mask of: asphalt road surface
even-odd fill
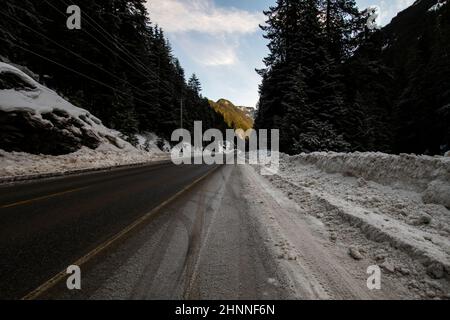
[[[385,299],[408,297],[407,289],[398,282],[383,281],[383,290],[370,291],[367,285],[367,263],[355,260],[348,255],[348,246],[336,246],[326,231],[326,225],[309,214],[318,210],[326,212],[315,199],[304,198],[302,208],[248,165],[199,166],[189,165],[176,167],[169,162],[157,165],[95,173],[17,185],[0,187],[0,298],[71,299],[214,299],[237,300],[292,299]],[[63,271],[74,262],[81,267],[81,290],[69,290],[66,285],[67,274]],[[123,234],[113,242],[107,241],[118,234]],[[48,281],[59,273],[58,281]],[[136,221],[143,221],[130,230]]]
[[[204,165],[189,165],[175,166],[170,162],[145,166],[50,179],[0,187],[0,299],[20,299],[66,268],[75,261],[112,237],[163,202],[179,192],[216,167]]]
[[[255,205],[249,201],[244,187],[243,166],[233,165],[224,165],[162,208],[154,217],[126,239],[106,252],[98,256],[92,264],[82,265],[81,290],[68,290],[64,281],[47,292],[40,299],[113,299],[117,300],[132,299],[234,299],[238,300],[257,299],[287,299],[290,293],[289,286],[279,272],[278,264],[268,251],[261,229],[266,227],[250,214]]]

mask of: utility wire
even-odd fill
[[[13,20],[26,28],[42,37],[58,46],[59,47],[65,50],[84,61],[109,75],[118,80],[129,85],[131,87],[135,89],[139,92],[144,95],[147,95],[148,93],[136,87],[127,81],[118,77],[118,76],[102,68],[96,64],[67,48],[53,40],[41,33],[31,28],[25,24],[12,17],[7,15],[0,11],[0,15],[1,14],[12,20]]]
[[[122,92],[116,88],[113,87],[101,81],[84,74],[64,65],[49,58],[43,56],[18,44],[13,44],[13,46],[17,47],[40,58],[55,64],[67,70],[79,75],[80,76],[90,80],[109,89],[113,90],[113,92],[119,92],[119,96],[121,93],[121,95],[126,96],[145,104],[151,106],[149,103],[143,100],[129,94]],[[6,39],[2,37],[0,37],[0,39],[6,41]]]
[[[103,32],[101,32],[94,26],[88,22],[86,23],[100,34],[108,41],[112,43],[116,47],[117,51],[124,53],[130,60],[135,62],[142,70],[138,70],[135,66],[118,54],[118,58],[119,58],[138,73],[151,82],[154,80],[147,77],[149,76],[142,73],[142,71],[146,72],[158,78],[158,82],[161,84],[159,81],[159,75],[156,75],[148,69],[141,64],[137,62],[138,60],[130,54],[128,54],[118,47],[119,45],[112,35],[110,35],[107,31],[102,28]],[[105,45],[105,43],[101,41],[96,37],[92,34],[87,31],[83,27],[82,29],[83,31],[113,54],[117,54],[118,53],[109,47]],[[67,15],[52,4],[46,0],[43,1],[48,4],[55,10],[65,17]],[[159,88],[164,90],[164,92],[171,96],[173,93],[171,89],[167,85]],[[105,37],[105,34],[109,35],[115,43]],[[95,21],[85,13],[82,14],[86,16],[92,21]],[[65,2],[61,1],[63,5],[67,5]]]

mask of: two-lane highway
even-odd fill
[[[176,166],[170,162],[151,165],[113,170],[17,184],[0,186],[0,299],[13,299],[22,298],[76,261],[116,235],[163,203],[218,166],[188,165]]]

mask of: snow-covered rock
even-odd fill
[[[364,258],[362,254],[361,253],[358,248],[354,247],[350,247],[352,248],[349,248],[349,254],[353,259],[358,260],[362,260]]]
[[[438,0],[437,3],[428,9],[429,12],[436,12],[440,10],[445,4],[446,6],[447,0]]]
[[[427,268],[427,273],[432,277],[435,279],[440,279],[444,277],[445,275],[444,265],[437,263],[431,263]]]
[[[426,203],[436,203],[441,204],[450,209],[450,183],[443,181],[439,180],[435,180],[429,184],[427,189],[423,192],[423,201]]]
[[[395,271],[395,267],[392,262],[391,262],[387,260],[383,262],[380,266],[382,269],[389,273],[394,273]]]
[[[154,133],[149,132],[145,132],[140,134],[136,135],[138,142],[137,148],[144,151],[151,152],[170,152],[171,148],[171,146],[169,142],[161,138]]]
[[[151,161],[169,159],[170,145],[155,134],[145,134],[137,136],[139,143],[137,148],[124,140],[120,132],[105,127],[102,122],[87,111],[73,105],[14,66],[4,63],[0,63],[0,178],[6,181],[35,176],[58,174],[82,170],[98,169],[117,166],[144,163]]]
[[[26,152],[34,154],[42,154],[61,155],[75,152],[84,147],[95,149],[104,144],[114,150],[130,150],[134,148],[122,139],[120,133],[106,128],[100,120],[85,110],[77,107],[68,102],[53,91],[42,85],[20,70],[12,65],[0,62],[0,148],[7,151]]]

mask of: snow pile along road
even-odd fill
[[[126,165],[141,164],[149,162],[169,159],[169,155],[165,152],[153,153],[135,150],[126,152],[108,149],[102,150],[102,147],[95,150],[84,147],[78,151],[70,154],[57,156],[45,155],[36,155],[18,152],[6,152],[0,149],[0,180],[13,181],[18,177],[34,177],[32,176],[78,171],[107,168]]]
[[[169,158],[167,153],[169,146],[167,142],[150,133],[137,137],[141,144],[136,148],[126,141],[120,132],[105,127],[100,120],[85,110],[73,105],[17,68],[8,64],[0,62],[0,178],[57,173],[62,172],[140,163]]]
[[[369,264],[377,264],[392,277],[398,277],[420,297],[437,298],[450,298],[449,283],[450,269],[450,158],[403,155],[397,156],[378,153],[355,153],[351,154],[329,153],[313,153],[294,156],[281,155],[280,171],[277,175],[268,178],[272,184],[284,191],[287,196],[298,204],[301,210],[318,219],[325,225],[329,238],[338,247],[347,247],[350,259],[365,261]]]
[[[312,153],[294,156],[287,159],[289,163],[304,165],[311,164],[328,173],[341,173],[348,176],[358,177],[393,187],[422,193],[424,202],[429,203],[441,204],[450,208],[450,157],[436,157],[409,155],[403,154],[399,156],[380,153]]]

